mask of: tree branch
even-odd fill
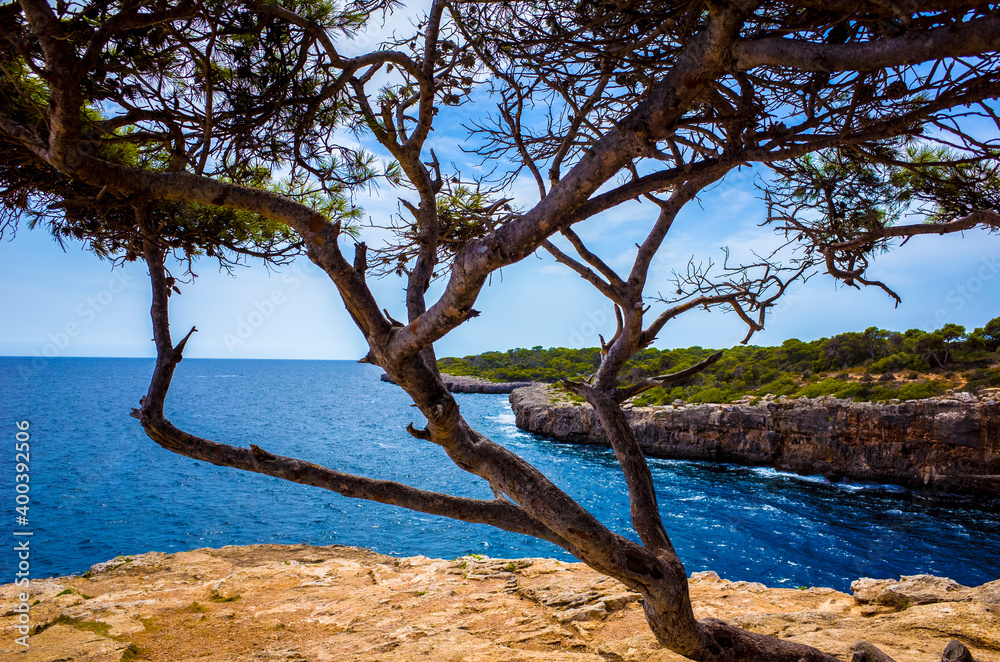
[[[677,56],[674,66],[650,91],[645,100],[638,104],[616,127],[597,142],[533,209],[478,241],[470,243],[454,260],[451,277],[438,301],[428,308],[415,329],[405,329],[394,335],[389,351],[392,356],[401,357],[414,354],[464,321],[489,273],[521,259],[535,250],[553,233],[569,227],[575,221],[574,212],[610,178],[634,158],[646,152],[648,144],[667,135],[692,102],[715,76],[724,69],[724,53],[742,24],[742,14],[735,10],[722,13]]]
[[[581,257],[589,264],[600,271],[608,280],[612,287],[619,290],[623,289],[625,284],[618,274],[596,255],[588,249],[576,233],[568,227],[561,231],[563,235],[567,238]]]
[[[560,263],[570,268],[590,283],[603,294],[613,301],[618,301],[621,297],[620,292],[617,292],[613,286],[602,279],[592,270],[566,254],[548,240],[545,240],[541,245],[547,251]]]
[[[191,435],[180,430],[164,419],[156,420],[134,410],[133,415],[141,421],[148,436],[160,446],[174,453],[213,464],[271,476],[332,491],[344,496],[404,507],[408,509],[472,523],[488,524],[512,532],[542,538],[574,553],[573,547],[553,532],[525,514],[523,510],[506,500],[479,500],[423,490],[392,481],[374,479],[341,472],[298,459],[272,454],[254,445],[247,449],[219,443]]]
[[[801,40],[782,38],[766,38],[754,41],[742,41],[735,43],[733,50],[734,68],[740,72],[764,66],[789,67],[805,71],[867,71],[913,64],[946,58],[980,55],[1000,49],[1000,16],[994,15],[951,26],[923,30],[897,37],[854,44],[819,44]]]
[[[847,250],[866,245],[878,240],[888,238],[907,237],[929,234],[941,235],[973,229],[978,226],[988,227],[995,230],[1000,229],[1000,213],[989,210],[976,210],[963,217],[950,221],[935,223],[922,223],[884,227],[863,233],[851,240],[826,244],[826,248],[836,251]]]
[[[616,389],[614,398],[619,404],[641,393],[656,387],[678,384],[699,373],[716,362],[724,355],[721,351],[714,354],[693,366],[680,371],[664,375],[651,377],[630,386]]]

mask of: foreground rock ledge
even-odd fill
[[[683,659],[659,647],[646,627],[636,595],[582,565],[543,559],[498,560],[475,557],[446,560],[389,557],[359,548],[259,545],[119,558],[93,567],[89,577],[66,577],[32,582],[30,649],[14,645],[15,597],[21,588],[1,586],[0,659],[29,662],[151,660],[168,662],[213,661],[407,662],[414,660],[458,662],[534,661],[543,662],[675,662]],[[963,592],[944,579],[935,595],[931,579],[909,578],[888,584],[864,581],[859,599],[826,588],[770,589],[760,584],[720,580],[714,573],[694,573],[690,582],[697,617],[720,617],[743,627],[819,647],[849,661],[851,645],[860,640],[872,641],[899,662],[936,662],[949,639],[960,639],[980,662],[1000,662],[1000,581]],[[928,604],[882,605],[878,598],[891,588],[897,593],[918,590]]]

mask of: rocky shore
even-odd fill
[[[699,460],[765,466],[807,475],[823,475],[829,478],[896,484],[913,489],[1000,497],[1000,394],[994,389],[976,395],[961,392],[928,399],[885,403],[867,403],[833,398],[803,399],[778,398],[747,399],[731,404],[681,404],[652,407],[626,407],[625,412],[645,452],[651,457]],[[592,408],[549,386],[540,384],[512,391],[510,398],[519,428],[566,442],[608,445],[606,438]]]
[[[533,386],[537,383],[528,381],[522,382],[495,382],[481,378],[468,376],[458,376],[443,373],[442,376],[449,391],[453,393],[507,394],[518,388]],[[383,373],[380,381],[394,383],[388,374]]]
[[[30,632],[27,650],[14,642],[21,588],[0,585],[0,659],[27,662],[118,662],[122,660],[242,662],[293,661],[409,662],[416,660],[459,662],[679,662],[683,659],[659,647],[645,624],[638,595],[584,566],[547,559],[496,560],[477,556],[446,560],[388,557],[358,548],[267,545],[121,557],[94,566],[86,576],[35,580],[30,584]],[[696,616],[721,618],[753,630],[819,647],[848,661],[855,642],[869,640],[899,662],[936,662],[950,640],[959,639],[980,662],[1000,662],[1000,580],[974,589],[929,576],[905,577],[898,581],[863,579],[853,584],[854,597],[827,588],[773,589],[755,583],[722,580],[713,572],[693,573],[690,584]]]

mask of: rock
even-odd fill
[[[948,578],[941,578],[928,575],[916,575],[912,576],[901,576],[899,581],[864,578],[857,580],[850,585],[856,601],[863,604],[875,604],[900,609],[905,609],[911,606],[947,602],[966,602],[976,598],[978,590],[987,599],[996,597],[996,593],[985,585],[976,590],[961,585]]]
[[[850,662],[895,662],[889,656],[867,641],[859,641],[852,649],[854,652]]]
[[[125,557],[117,557],[109,561],[107,561],[98,563],[91,566],[88,572],[91,576],[102,574],[125,564],[132,559]]]
[[[975,662],[971,654],[965,646],[960,642],[956,640],[952,640],[947,645],[942,656],[942,662]]]
[[[913,576],[902,576],[899,581],[885,588],[876,599],[877,603],[895,606],[903,605],[907,606],[912,605],[931,604],[943,602],[970,601],[973,596],[973,591],[967,587],[961,585],[948,578],[940,578],[928,575],[917,575]]]
[[[638,594],[580,564],[544,559],[505,560],[471,556],[453,560],[390,557],[357,548],[292,545],[255,545],[138,556],[123,565],[119,557],[91,577],[69,577],[32,581],[32,632],[28,652],[16,650],[12,636],[0,639],[0,658],[30,662],[143,660],[149,662],[210,659],[214,662],[283,661],[424,662],[493,662],[497,660],[516,662],[684,662],[657,642],[646,624]],[[753,582],[724,580],[711,571],[691,575],[690,592],[696,618],[718,618],[754,631],[818,647],[843,660],[851,659],[850,643],[869,640],[898,662],[928,662],[956,638],[981,660],[995,659],[1000,646],[1000,620],[985,600],[994,600],[1000,581],[970,590],[973,600],[914,605],[903,611],[884,610],[877,618],[866,618],[855,598],[826,588],[772,589]],[[944,579],[939,584],[920,578],[914,585],[939,585],[941,597],[950,600],[962,594]],[[0,604],[11,604],[19,588],[9,584],[0,587]],[[17,613],[0,615],[0,631],[12,632]]]
[[[914,489],[1000,497],[1000,407],[992,397],[978,397],[968,393],[895,403],[866,403],[828,397],[814,399],[766,398],[726,404],[687,404],[676,402],[668,406],[628,408],[625,413],[644,452],[651,457],[698,460],[767,466],[803,474],[900,485]],[[514,390],[510,397],[518,428],[566,442],[609,445],[592,407],[570,400],[550,386],[541,384]]]
[[[722,581],[719,575],[713,571],[704,571],[700,572],[695,572],[691,574],[689,582],[691,583],[707,582],[714,583]]]
[[[880,580],[865,577],[857,580],[851,583],[850,588],[854,596],[855,600],[862,604],[868,604],[875,603],[878,596],[885,588],[895,583],[894,580]]]

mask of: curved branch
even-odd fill
[[[335,66],[346,71],[348,76],[366,66],[371,66],[389,63],[395,64],[417,78],[421,78],[421,70],[411,58],[401,51],[376,51],[352,58],[345,58],[339,54],[329,35],[323,26],[288,9],[274,4],[262,3],[257,6],[259,11],[280,18],[300,27],[319,41]]]
[[[585,398],[594,409],[608,437],[620,466],[628,487],[631,521],[645,548],[654,552],[664,564],[684,574],[683,567],[664,529],[651,473],[641,448],[618,402],[597,388],[565,380],[563,387]]]
[[[589,264],[600,271],[608,280],[612,286],[619,289],[624,287],[624,282],[617,273],[595,254],[588,249],[576,233],[568,227],[561,231],[563,235],[567,238],[581,257]]]
[[[819,44],[796,39],[774,38],[737,42],[733,47],[734,69],[743,71],[763,66],[789,67],[805,71],[835,72],[852,70],[865,71],[913,64],[946,58],[972,56],[1000,49],[1000,16],[990,16],[954,26],[936,28],[892,38],[855,44]]]
[[[404,507],[411,510],[472,523],[487,524],[512,532],[544,539],[573,553],[572,546],[507,500],[482,500],[423,490],[393,481],[374,479],[341,472],[295,458],[272,454],[254,445],[248,449],[215,442],[188,434],[177,428],[164,418],[156,419],[136,409],[132,415],[140,420],[147,435],[160,446],[174,453],[209,463],[267,475],[332,491],[344,496]]]
[[[184,456],[218,465],[259,473],[336,492],[345,496],[401,506],[414,510],[469,522],[490,524],[509,531],[542,538],[576,554],[574,546],[503,498],[489,501],[460,497],[417,489],[394,481],[378,480],[337,471],[298,459],[272,454],[254,445],[248,449],[215,442],[186,433],[169,422],[163,414],[163,406],[176,365],[182,360],[184,347],[193,330],[175,347],[170,340],[168,303],[169,292],[164,265],[164,252],[156,243],[149,220],[148,207],[137,207],[137,219],[143,231],[143,245],[152,287],[151,318],[157,352],[157,360],[148,393],[141,401],[141,409],[133,409],[131,415],[141,422],[147,435],[163,448]],[[419,432],[410,424],[411,433]]]
[[[731,302],[736,299],[737,294],[721,294],[723,295],[701,296],[687,302],[674,306],[660,314],[648,328],[642,334],[642,345],[647,346],[656,340],[656,336],[665,324],[672,319],[689,310],[702,306],[706,306],[720,303]]]
[[[630,398],[658,386],[665,386],[680,383],[701,372],[716,362],[723,356],[723,352],[720,351],[689,368],[669,374],[651,377],[630,386],[616,389],[614,399],[619,403],[624,402]]]

